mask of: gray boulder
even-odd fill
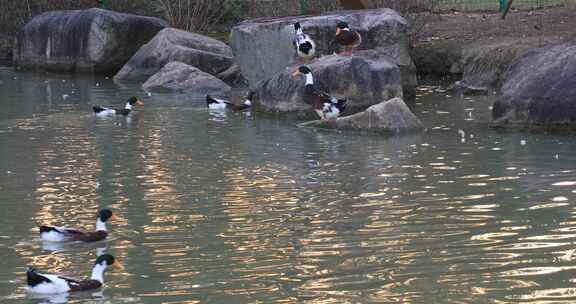
[[[145,43],[149,41],[157,32],[166,26],[165,21],[155,18],[125,14],[94,8],[85,10],[63,11],[48,12],[35,17],[18,32],[14,49],[14,64],[21,68],[41,69],[68,72],[115,72]]]
[[[163,67],[160,71],[149,78],[142,86],[143,90],[152,90],[186,92],[192,95],[203,96],[207,94],[220,95],[225,95],[232,89],[227,84],[211,75],[200,70],[192,66],[179,62],[170,62]]]
[[[502,96],[498,98],[494,105],[492,114],[494,125],[499,126],[550,127],[567,127],[574,128],[576,120],[576,44],[572,43],[537,49],[528,52],[514,63],[506,74],[505,81],[502,87]]]
[[[313,73],[315,87],[338,97],[346,97],[348,101],[348,108],[365,108],[369,106],[391,98],[403,96],[400,69],[392,59],[375,51],[363,51],[352,57],[336,55],[325,56],[316,60],[309,65]],[[295,67],[286,68],[280,73],[268,80],[262,82],[255,90],[258,100],[258,107],[265,111],[276,112],[310,111],[310,105],[302,100],[305,83],[303,76],[292,76]]]
[[[334,12],[316,16],[301,16],[270,19],[258,19],[245,21],[234,27],[231,32],[230,43],[235,55],[235,59],[252,88],[259,82],[271,78],[288,66],[295,65],[295,53],[292,43],[294,32],[293,24],[297,21],[301,23],[303,29],[316,43],[318,56],[331,54],[342,51],[335,41],[335,32],[337,21],[347,21],[351,28],[361,33],[362,37],[362,43],[357,50],[379,49],[383,54],[387,54],[393,62],[400,66],[403,74],[403,83],[407,86],[416,86],[415,68],[408,52],[408,23],[396,12],[389,9],[375,9],[373,10],[349,11]]]
[[[117,80],[139,80],[144,79],[156,73],[169,62],[174,61],[179,61],[194,66],[207,73],[214,75],[224,71],[232,65],[233,61],[233,57],[231,49],[223,42],[201,35],[173,28],[166,28],[158,33],[154,38],[140,49],[124,66],[114,77]]]
[[[377,104],[370,107],[364,111],[352,115],[325,121],[313,121],[300,124],[300,126],[305,127],[324,128],[346,130],[373,131],[397,134],[418,131],[424,128],[422,123],[419,118],[415,116],[401,98],[395,98]]]
[[[224,71],[215,76],[231,86],[239,88],[240,87],[247,87],[248,84],[246,79],[245,79],[241,73],[240,68],[237,64],[234,64]]]

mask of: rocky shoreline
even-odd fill
[[[35,17],[19,31],[16,37],[0,36],[0,61],[11,61],[16,68],[65,72],[83,72],[113,74],[116,81],[142,81],[144,90],[167,90],[200,94],[227,95],[233,87],[248,87],[256,92],[256,110],[276,113],[310,111],[310,106],[301,101],[303,82],[290,75],[297,65],[292,44],[294,23],[298,21],[317,43],[317,56],[307,63],[315,72],[319,87],[349,100],[349,114],[394,98],[403,99],[408,105],[412,105],[418,75],[437,78],[452,77],[459,80],[451,87],[455,92],[463,94],[500,94],[493,111],[493,126],[572,126],[576,121],[576,113],[572,114],[572,68],[574,59],[558,54],[571,53],[576,44],[567,42],[558,47],[541,46],[557,44],[563,39],[547,39],[527,35],[503,39],[481,38],[462,41],[449,36],[442,21],[427,30],[436,29],[440,32],[424,37],[411,48],[408,44],[408,24],[402,16],[390,9],[333,12],[315,16],[301,16],[248,20],[231,28],[230,46],[208,37],[168,27],[165,21],[155,18],[124,14],[98,9],[50,12]],[[346,21],[365,37],[353,56],[335,55],[339,50],[334,41],[334,29],[336,21]],[[495,22],[496,14],[480,17],[486,22]],[[458,17],[478,19],[476,15]],[[542,66],[534,66],[533,62],[541,62]]]

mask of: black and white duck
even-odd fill
[[[301,26],[299,22],[294,23],[295,35],[293,43],[295,48],[297,57],[301,63],[312,58],[313,58],[316,52],[316,46],[314,42],[309,35],[305,34],[304,33]]]
[[[206,96],[206,101],[208,109],[213,110],[227,110],[225,109],[236,111],[236,112],[240,111],[244,111],[250,109],[252,105],[252,101],[255,93],[251,91],[246,97],[243,103],[238,105],[231,102],[227,100],[216,98],[209,95]]]
[[[123,268],[111,254],[103,254],[97,258],[92,270],[90,279],[82,280],[76,280],[54,274],[44,274],[40,273],[33,267],[28,268],[27,273],[27,284],[28,292],[38,294],[56,294],[80,291],[85,291],[97,289],[103,286],[104,282],[104,273],[107,267],[112,266],[119,269]]]
[[[361,35],[356,31],[350,30],[348,23],[343,21],[339,21],[337,25],[336,30],[336,42],[343,47],[344,51],[340,54],[347,56],[352,56],[352,50],[356,47],[360,45],[362,41]]]
[[[98,212],[97,217],[95,231],[90,232],[86,232],[74,229],[51,226],[39,226],[40,234],[40,240],[48,242],[70,242],[74,241],[89,242],[95,242],[107,239],[108,233],[106,226],[106,222],[113,218],[114,216],[111,210],[107,209],[103,209]]]
[[[141,100],[136,97],[132,97],[127,100],[127,101],[124,108],[118,109],[110,108],[97,105],[94,105],[92,108],[96,116],[104,117],[105,116],[121,115],[126,116],[130,114],[132,110],[135,105],[143,106],[144,104]]]
[[[325,92],[318,90],[314,85],[314,80],[312,72],[310,68],[303,65],[298,68],[293,74],[293,76],[304,75],[305,77],[305,89],[303,98],[304,102],[310,104],[322,120],[333,119],[339,117],[341,113],[345,110],[347,100],[334,97]]]

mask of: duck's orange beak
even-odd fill
[[[138,100],[136,104],[140,106],[143,106],[145,104],[140,100]]]
[[[113,264],[111,266],[118,270],[123,270],[125,269],[124,266],[117,261],[115,260]]]
[[[108,219],[111,220],[118,220],[118,218],[115,214],[111,214],[113,215]]]
[[[297,68],[292,74],[293,77],[294,75],[294,77],[302,74]]]
[[[338,26],[336,29],[336,35],[339,35],[341,32],[341,30]]]

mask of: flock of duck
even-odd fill
[[[104,273],[108,266],[123,268],[111,254],[102,254],[97,257],[89,279],[77,280],[54,274],[44,274],[31,267],[27,271],[27,286],[29,292],[40,294],[54,294],[97,289],[104,285]],[[106,222],[115,217],[110,209],[103,209],[98,212],[94,232],[86,232],[75,229],[51,226],[39,226],[40,240],[47,242],[96,242],[105,240],[108,235]],[[304,101],[312,106],[322,120],[336,118],[344,111],[346,104],[346,99],[338,99],[315,87],[312,71],[307,65],[301,65],[294,71],[293,76],[303,75],[305,79]],[[300,62],[313,58],[316,53],[316,45],[309,35],[304,34],[300,23],[294,23],[295,32],[294,45],[297,57]],[[336,41],[345,49],[341,54],[349,57],[352,53],[352,49],[361,43],[361,37],[359,33],[351,30],[346,22],[338,22],[336,29]],[[224,110],[243,111],[251,108],[254,92],[250,92],[243,104],[238,105],[226,100],[215,98],[209,95],[206,96],[207,108],[214,110]],[[135,105],[143,105],[143,102],[136,97],[132,97],[127,100],[124,108],[117,109],[94,105],[93,112],[98,116],[129,115]]]

